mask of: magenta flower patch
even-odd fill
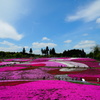
[[[69,74],[67,75],[73,78],[75,77],[78,78],[83,78],[87,81],[97,81],[97,78],[100,78],[100,69],[88,69],[85,71],[80,72],[82,73],[78,73],[74,74],[76,73],[73,74]]]
[[[13,71],[23,69],[27,67],[2,67],[1,69],[0,67],[0,72],[7,71]]]
[[[35,100],[100,100],[100,95],[99,97],[100,90],[100,86],[90,85],[77,84],[63,81],[51,80],[47,80],[43,81],[39,81],[31,82],[26,83],[13,86],[0,86],[0,99],[3,100],[1,99],[10,100],[30,100],[28,99]]]
[[[3,61],[9,61],[7,62],[0,62],[1,65],[4,64],[2,65],[10,64],[11,60],[12,61],[16,62],[16,64],[11,65],[3,67],[4,66],[1,66],[0,70],[0,100],[100,100],[100,86],[92,85],[86,85],[75,83],[73,83],[67,82],[67,79],[63,80],[65,81],[58,80],[58,78],[54,75],[62,76],[66,75],[66,77],[71,79],[76,78],[84,78],[86,82],[92,82],[100,84],[99,80],[100,78],[100,65],[94,59],[86,58],[65,58],[61,57],[63,58],[49,58],[27,59],[23,58],[13,59],[7,59]],[[65,71],[65,66],[66,67],[68,68],[69,67],[78,67],[76,68],[83,67],[83,69],[84,69],[84,65],[89,66],[88,68],[87,66],[87,70],[82,70],[81,71],[77,70]],[[98,67],[98,69],[88,69],[92,67]],[[59,70],[62,69],[64,70],[64,71]]]

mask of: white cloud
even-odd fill
[[[37,50],[39,49],[35,50],[32,52],[35,54],[41,54],[41,50]]]
[[[71,40],[68,40],[64,41],[64,43],[71,43],[73,41]]]
[[[43,37],[42,40],[51,40],[49,38],[45,37]]]
[[[0,45],[0,51],[6,51],[15,52],[16,50],[16,52],[20,50],[22,50],[23,46],[20,46],[19,46],[7,41],[2,41],[4,42],[0,42],[1,47]],[[24,46],[26,48],[28,48],[28,46]]]
[[[14,46],[14,44],[10,42],[6,41],[2,41],[4,42],[0,42],[0,44],[11,46]]]
[[[53,47],[57,46],[57,44],[51,43],[43,43],[35,42],[33,43],[32,44],[33,48],[40,48],[48,46],[49,47]]]
[[[97,18],[96,23],[100,23],[100,18]]]
[[[84,33],[86,34],[83,34],[83,36],[88,36],[88,33]]]
[[[15,39],[13,40],[18,40],[22,39],[23,35],[18,33],[15,28],[10,24],[13,23],[13,26],[17,20],[18,22],[18,19],[22,18],[23,15],[27,15],[29,13],[29,9],[28,5],[29,6],[28,2],[30,1],[27,0],[0,0],[0,38],[4,39],[6,38]]]
[[[82,41],[73,47],[74,48],[90,48],[96,45],[95,41],[85,40],[86,41]]]
[[[29,9],[28,4],[29,0],[0,0],[0,19],[4,21],[11,22],[11,21],[15,21],[21,17],[23,16],[21,15],[26,15],[29,11]]]
[[[2,39],[7,38],[8,38],[16,40],[18,40],[22,39],[23,35],[18,33],[14,27],[7,23],[2,21],[0,21],[0,38],[4,38]]]
[[[25,49],[30,48],[28,46],[24,46]]]
[[[66,21],[73,21],[77,20],[82,19],[88,22],[91,21],[96,20],[99,16],[100,18],[100,0],[93,0],[95,1],[86,6],[82,9],[78,10],[75,15],[70,16],[66,17]]]

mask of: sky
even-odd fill
[[[79,50],[85,49],[83,50],[87,53],[91,52],[92,48],[95,46],[100,44],[100,32],[100,0],[0,0],[0,51],[5,51],[18,52],[22,51],[24,47],[28,53],[30,48],[34,49],[33,50],[33,53],[37,54],[41,54],[41,48],[45,48],[47,45],[50,49],[54,47],[57,53],[61,53],[65,50],[76,49],[81,49]]]

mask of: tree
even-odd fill
[[[82,49],[81,54],[82,57],[86,57],[86,53],[85,53],[84,49]]]
[[[48,56],[49,49],[47,45],[46,50],[46,55]]]
[[[32,48],[30,48],[29,53],[32,54],[33,50],[32,52]]]
[[[49,54],[51,55],[55,55],[56,54],[55,49],[56,48],[53,48],[49,50]]]
[[[56,48],[52,48],[52,54],[55,55],[56,54],[55,49]]]
[[[0,58],[4,58],[6,55],[7,54],[3,51],[0,51]]]
[[[49,53],[51,56],[52,54],[52,50],[50,48]]]
[[[91,53],[87,54],[87,57],[93,58],[93,52],[89,52]]]
[[[18,58],[22,58],[23,56],[23,54],[21,53],[16,52],[18,53],[13,54],[13,57]]]
[[[26,52],[25,48],[24,47],[22,53],[25,54]]]
[[[63,52],[63,56],[66,57],[67,55],[67,51],[65,49]]]
[[[41,49],[41,52],[43,56],[43,49]]]
[[[63,56],[68,57],[85,57],[86,55],[86,54],[83,49],[81,50],[77,49],[74,49],[70,50],[66,51],[66,50],[63,52]]]
[[[45,49],[41,49],[42,55],[45,54],[46,56],[46,50]]]
[[[93,57],[98,59],[99,57],[100,59],[99,54],[100,56],[100,45],[97,45],[92,48],[93,56]]]

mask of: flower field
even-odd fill
[[[0,100],[100,100],[99,93],[100,95],[100,68],[99,61],[98,63],[95,59],[85,58],[39,58],[35,59],[31,58],[17,58],[19,59],[13,58],[15,59],[4,59],[4,60],[0,62]],[[82,83],[82,79],[86,80],[85,81],[84,84],[79,84]],[[55,78],[56,75],[60,76],[57,78],[58,77]],[[85,84],[87,83],[88,81],[90,85]],[[76,81],[78,83],[72,83]],[[70,80],[72,81],[68,82],[70,78]],[[91,85],[94,83],[95,83],[95,85]],[[65,75],[65,77],[62,76]]]
[[[100,86],[90,85],[85,85],[72,83],[63,81],[55,80],[40,80],[42,81],[26,82],[28,81],[20,82],[15,82],[17,83],[11,82],[15,85],[12,85],[9,81],[9,84],[5,84],[5,86],[1,86],[0,89],[0,99],[3,100],[100,100],[100,95],[99,97],[100,90]],[[8,85],[11,84],[11,86]]]

